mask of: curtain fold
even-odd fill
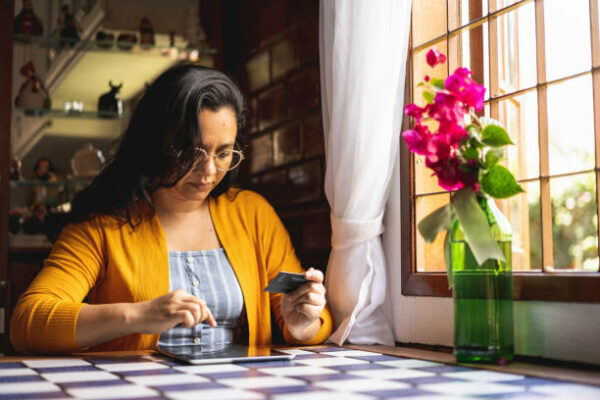
[[[385,317],[382,308],[386,296],[385,260],[380,237],[384,229],[382,221],[391,176],[399,145],[399,137],[403,113],[405,71],[410,23],[411,0],[320,0],[320,63],[322,106],[326,161],[325,192],[331,208],[332,246],[326,277],[327,298],[336,322],[336,329],[329,340],[340,345],[346,341],[363,344],[395,344],[390,323]]]

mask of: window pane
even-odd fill
[[[443,244],[445,236],[445,232],[439,233],[434,243],[427,243],[417,230],[416,237],[416,268],[417,272],[426,272],[445,271],[445,262],[443,250]],[[415,203],[415,227],[421,219],[437,209],[449,203],[449,194],[443,194],[441,195],[436,195],[417,197]]]
[[[505,165],[511,170],[517,179],[537,178],[539,175],[539,152],[538,129],[538,118],[537,95],[535,91],[531,91],[526,93],[503,100],[498,101],[499,119],[507,130],[512,140],[515,145],[507,146],[505,154],[507,158]]]
[[[548,81],[582,72],[591,69],[591,54],[589,12],[589,0],[545,0],[544,5],[545,47],[546,55],[546,72]]]
[[[591,76],[589,74],[557,84],[549,86],[547,91],[549,156],[550,174],[557,174],[594,169],[594,114]]]
[[[535,18],[535,3],[530,2],[513,11],[499,16],[497,20],[499,88],[501,93],[493,93],[492,96],[496,96],[535,86],[537,82],[536,61]]]
[[[521,0],[490,0],[490,11],[493,12],[507,7]]]
[[[589,173],[552,179],[550,181],[552,201],[553,245],[554,268],[558,270],[575,270],[598,271],[598,234],[595,173]]]
[[[431,48],[435,48],[446,55],[447,51],[447,43],[445,40],[420,51],[415,52],[412,59],[413,65],[413,82],[412,86],[413,94],[413,102],[422,107],[425,106],[426,102],[422,94],[424,89],[417,85],[423,81],[424,76],[428,75],[433,78],[445,79],[447,76],[447,65],[443,64],[432,68],[427,64],[425,58],[426,54]],[[437,185],[437,178],[433,177],[431,170],[425,167],[424,157],[415,155],[414,170],[415,188],[416,194],[439,192],[443,190]],[[430,120],[425,122],[432,132],[436,130],[438,124],[435,120]]]
[[[450,71],[454,71],[458,67],[465,67],[469,69],[473,72],[472,77],[479,83],[485,85],[486,89],[485,98],[489,98],[489,62],[488,29],[488,23],[486,22],[480,26],[470,29],[458,32],[452,35],[449,42],[449,52],[448,63]]]
[[[446,0],[414,0],[412,8],[412,35],[413,45],[417,46],[442,35],[447,32],[447,27],[446,23],[447,19]]]
[[[506,200],[496,201],[500,209],[510,221],[512,229],[512,263],[514,271],[541,271],[541,235],[540,212],[540,200],[539,181],[533,181],[535,182],[523,183],[521,185],[525,191]]]
[[[448,3],[449,11],[448,9],[449,29],[453,30],[470,22],[487,15],[487,0],[449,0]]]

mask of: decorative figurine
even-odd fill
[[[22,163],[20,159],[16,156],[14,156],[11,161],[10,168],[10,174],[9,179],[12,180],[17,181],[21,181],[25,178],[23,178],[22,169]]]
[[[142,18],[140,22],[139,31],[140,29],[140,43],[143,48],[149,48],[154,46],[155,42],[154,35],[154,31],[151,23],[148,18]]]
[[[117,40],[117,45],[119,49],[126,50],[130,50],[134,47],[137,42],[137,37],[135,34],[123,33],[118,35]]]
[[[55,173],[55,169],[50,159],[46,157],[43,157],[38,160],[34,166],[33,171],[33,179],[48,182],[53,182],[57,181]]]
[[[20,88],[17,96],[15,100],[15,106],[26,109],[24,114],[31,115],[40,115],[50,110],[51,104],[49,93],[40,79],[35,73],[35,68],[32,61],[30,59],[20,70],[20,74],[26,78],[27,78]]]
[[[109,83],[111,90],[108,92],[100,96],[98,102],[98,114],[100,117],[111,118],[117,118],[123,115],[123,111],[122,102],[119,96],[118,92],[122,87],[122,83],[116,86],[112,84],[112,80]]]
[[[108,49],[112,47],[114,43],[114,38],[115,40],[114,34],[110,33],[107,33],[103,31],[98,31],[96,34],[95,39],[97,46],[101,48],[105,48]]]
[[[86,179],[95,177],[104,163],[105,159],[100,149],[93,146],[92,143],[86,143],[83,147],[75,152],[71,160],[71,165],[74,175],[78,178],[84,178]]]
[[[69,4],[64,4],[61,9],[61,15],[58,20],[58,25],[61,39],[61,43],[66,44],[72,45],[80,40],[79,32],[80,30],[76,24],[75,19],[73,15],[70,11]]]
[[[43,34],[43,23],[41,19],[34,13],[32,4],[32,0],[24,0],[22,9],[20,13],[15,17],[14,24],[14,34],[39,36]]]

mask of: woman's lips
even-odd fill
[[[197,183],[190,183],[194,188],[200,191],[205,191],[211,188],[212,187],[212,183],[208,182],[204,183],[203,182],[199,182]]]

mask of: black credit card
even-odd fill
[[[277,293],[288,293],[293,291],[309,281],[305,278],[303,273],[298,273],[284,272],[282,271],[272,280],[264,290],[268,292]]]

